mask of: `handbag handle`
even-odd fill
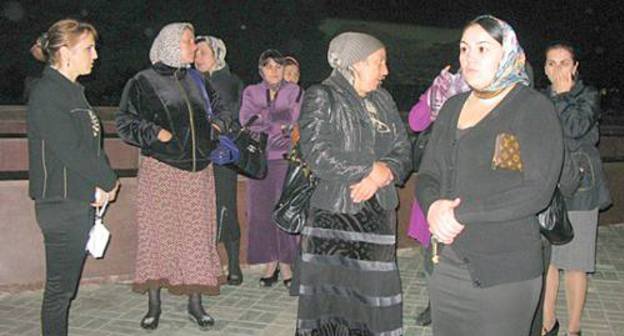
[[[257,114],[255,115],[253,115],[243,126],[243,128],[245,128],[253,124],[259,117],[259,115]]]

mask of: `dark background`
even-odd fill
[[[319,23],[326,18],[342,18],[411,24],[460,29],[469,20],[480,14],[489,13],[504,19],[514,27],[530,61],[534,65],[538,87],[547,84],[543,72],[543,51],[548,42],[561,39],[573,42],[579,49],[582,77],[589,83],[603,90],[603,107],[606,115],[622,115],[621,100],[624,77],[624,27],[621,22],[624,18],[624,11],[619,1],[488,1],[482,0],[460,1],[415,1],[393,0],[353,1],[321,0],[187,1],[114,1],[92,0],[88,1],[3,1],[0,10],[0,98],[0,104],[24,104],[24,83],[41,71],[42,64],[35,61],[28,51],[38,35],[60,18],[71,17],[87,21],[95,25],[100,34],[98,45],[99,58],[92,75],[80,79],[87,88],[88,99],[95,105],[117,105],[125,82],[135,73],[149,65],[148,53],[152,40],[163,25],[177,21],[193,22],[197,34],[208,34],[222,37],[228,47],[228,64],[248,84],[259,80],[257,73],[257,57],[265,48],[276,48],[299,59],[302,66],[302,86],[307,86],[330,74],[325,55],[328,41],[318,29]],[[387,87],[391,91],[411,92],[399,95],[398,104],[403,110],[410,107],[424,88],[420,84],[407,87]],[[394,67],[390,64],[391,77]],[[440,68],[446,63],[440,60]]]

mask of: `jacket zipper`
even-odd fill
[[[67,179],[67,171],[65,166],[63,170],[64,172],[64,198],[67,198],[67,192],[68,188]]]
[[[42,194],[42,198],[45,198],[47,187],[47,169],[45,159],[45,142],[42,138],[41,143],[41,148],[42,154],[41,158],[42,162],[42,166],[44,175],[43,187]]]
[[[195,128],[193,116],[193,113],[189,99],[186,92],[180,83],[180,82],[176,77],[176,83],[186,103],[189,116],[189,122],[191,130],[192,155],[192,171],[195,172],[196,170],[196,143]]]

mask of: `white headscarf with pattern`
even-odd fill
[[[150,50],[149,56],[152,64],[160,62],[171,67],[178,68],[188,66],[188,63],[182,63],[181,56],[180,42],[185,29],[188,29],[194,33],[194,27],[189,23],[181,22],[183,23],[171,23],[162,28],[154,40]]]

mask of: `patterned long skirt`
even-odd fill
[[[219,294],[219,287],[224,281],[221,266],[216,247],[216,213],[214,179],[212,165],[199,172],[190,172],[178,169],[148,157],[142,160],[138,176],[137,201],[137,225],[138,245],[133,289],[138,292],[145,292],[148,288],[167,287],[172,294],[184,294],[199,293],[213,295]]]
[[[299,300],[297,322],[297,335],[306,336],[322,336],[337,335],[344,336],[363,335],[397,336],[403,334],[402,323],[402,293],[400,279],[396,261],[396,215],[394,211],[384,210],[374,198],[364,203],[364,209],[355,214],[339,214],[319,209],[311,208],[309,220],[302,233],[301,254],[298,264],[297,280]]]

